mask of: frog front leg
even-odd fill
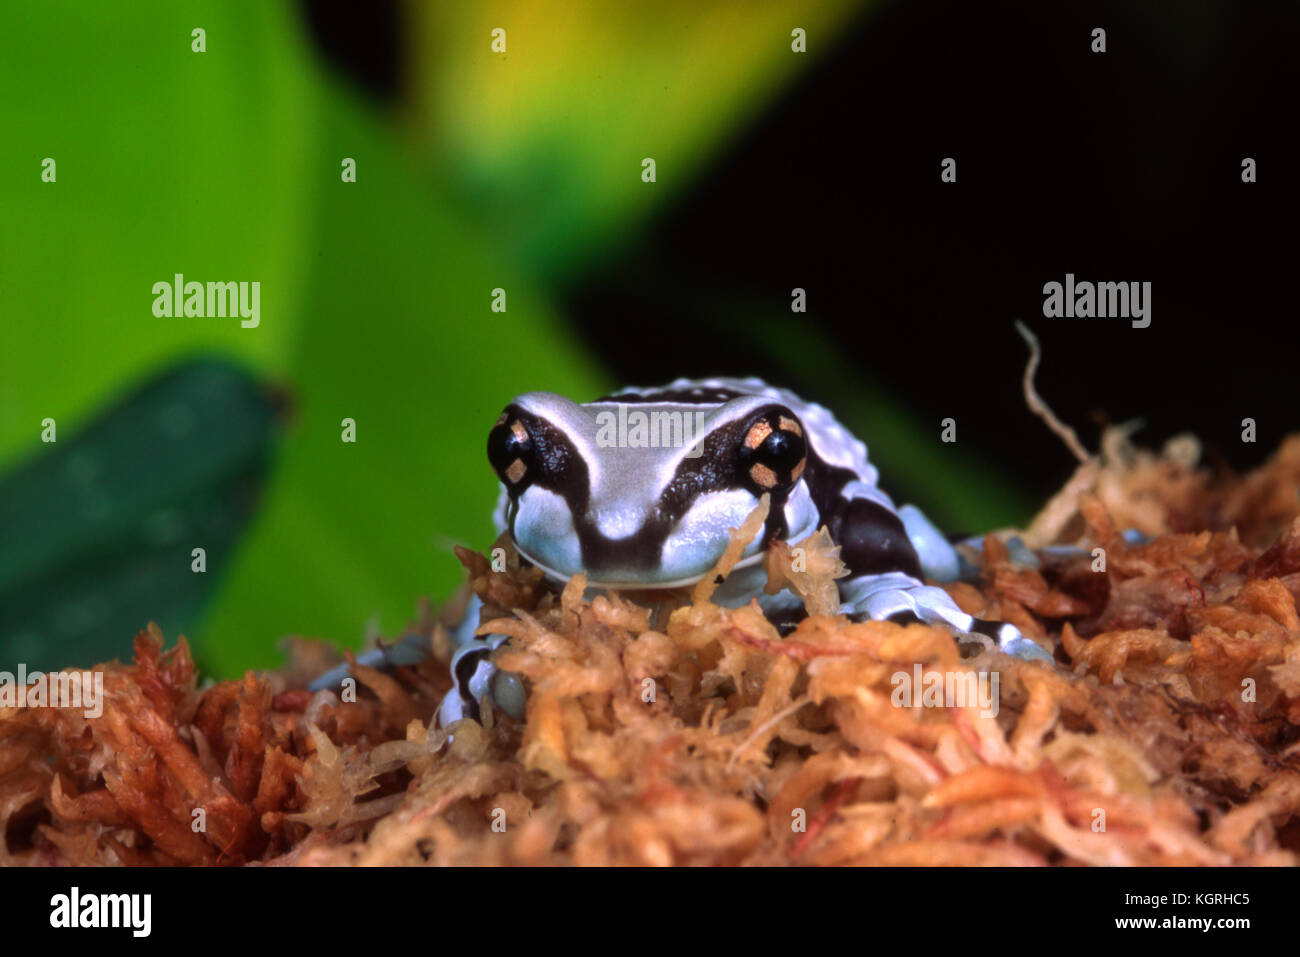
[[[496,668],[491,659],[493,652],[508,640],[507,636],[498,634],[474,636],[480,619],[481,599],[474,595],[467,606],[462,622],[452,637],[457,647],[450,661],[450,671],[454,684],[438,708],[438,723],[442,728],[465,717],[481,723],[483,703],[489,696],[493,706],[521,720],[525,710],[525,692],[518,676]]]
[[[508,639],[503,635],[474,636],[480,622],[481,600],[472,595],[461,620],[451,635],[454,651],[450,664],[453,685],[438,708],[438,724],[444,727],[456,720],[467,717],[479,722],[485,696],[491,695],[494,706],[518,719],[523,717],[525,700],[523,686],[518,676],[496,669],[490,659],[492,653]],[[431,652],[427,635],[411,634],[394,644],[369,650],[355,657],[358,664],[386,672],[400,666],[417,664],[429,657]],[[308,686],[310,691],[338,690],[352,674],[351,666],[345,663],[314,679]]]
[[[922,565],[909,535],[909,528],[895,511],[879,500],[879,492],[863,488],[865,494],[857,495],[851,485],[843,489],[842,496],[827,522],[831,535],[841,546],[841,558],[851,573],[840,582],[841,611],[853,618],[904,621],[916,620],[945,626],[960,634],[978,634],[992,639],[1003,652],[1024,659],[1053,663],[1052,655],[1009,623],[977,619],[961,610],[942,588],[924,585]]]
[[[411,633],[393,644],[372,649],[355,656],[356,662],[360,665],[386,672],[398,667],[418,664],[430,656],[428,635]],[[346,678],[353,677],[351,666],[344,663],[312,680],[307,686],[309,691],[336,690],[342,687]]]

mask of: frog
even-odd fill
[[[992,645],[1018,659],[1054,667],[1054,655],[1009,623],[978,618],[963,611],[939,584],[959,580],[965,564],[955,547],[916,505],[897,506],[882,487],[865,445],[823,406],[757,378],[678,379],[654,388],[629,387],[582,404],[552,391],[525,392],[510,400],[487,433],[487,458],[500,486],[493,521],[525,565],[540,569],[548,585],[560,590],[574,575],[585,574],[589,596],[608,590],[642,593],[690,587],[713,571],[735,532],[766,496],[770,506],[762,528],[712,594],[713,602],[732,609],[756,601],[767,617],[789,629],[802,615],[802,600],[788,589],[767,595],[764,556],[774,542],[798,543],[825,527],[847,571],[837,582],[840,613],[852,621],[879,620],[933,624],[947,628],[965,648]],[[525,691],[518,677],[494,667],[493,654],[507,639],[501,635],[477,635],[481,601],[474,597],[453,634],[452,687],[439,706],[436,720],[444,728],[464,719],[480,720],[487,703],[519,719],[525,711]],[[373,668],[409,664],[428,652],[427,637],[368,652],[357,659]],[[347,672],[345,665],[311,683],[314,690],[336,685]]]

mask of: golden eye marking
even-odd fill
[[[504,411],[503,411],[498,419],[494,424],[494,428],[499,427],[505,424],[508,418],[508,414]]]
[[[512,484],[518,484],[526,472],[526,466],[522,459],[516,458],[506,470],[506,475]]]
[[[798,423],[794,420],[785,416],[781,416],[779,420],[779,427],[781,430],[791,432],[802,438],[803,433]]]
[[[777,483],[777,475],[768,467],[761,464],[756,464],[750,468],[750,476],[754,483],[760,487],[766,489],[772,489]]]
[[[792,481],[797,482],[803,473],[806,463],[806,459],[801,459],[797,466],[792,471]]]
[[[529,437],[527,430],[519,420],[515,420],[510,427],[512,432],[521,444],[528,441]]]
[[[751,427],[751,428],[744,441],[744,445],[751,449],[757,449],[773,431],[771,427],[765,420],[761,420]]]

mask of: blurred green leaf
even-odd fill
[[[57,442],[0,478],[0,667],[10,670],[21,661],[30,668],[57,669],[74,662],[85,666],[111,656],[129,659],[133,635],[152,619],[171,637],[191,622],[220,577],[254,504],[269,463],[274,412],[273,399],[240,369],[224,363],[199,361],[182,364],[124,399],[79,433],[60,432]],[[208,572],[194,571],[192,550],[201,546]]]
[[[552,278],[565,278],[637,226],[646,215],[680,192],[728,141],[758,115],[793,75],[833,48],[850,15],[866,6],[861,0],[794,0],[780,3],[733,0],[704,4],[687,1],[576,4],[539,4],[516,0],[445,4],[416,2],[407,7],[417,19],[413,120],[438,174],[461,185],[460,202],[509,243],[514,254]],[[657,160],[657,182],[641,181],[641,162],[647,156]],[[793,29],[806,31],[807,54],[791,51]],[[492,30],[506,30],[506,53],[492,52]]]
[[[285,370],[300,318],[309,217],[306,166],[323,160],[311,151],[319,99],[288,3],[184,4],[155,0],[101,6],[66,0],[14,0],[0,5],[0,34],[5,40],[0,99],[5,104],[4,147],[0,154],[4,225],[0,232],[0,313],[5,317],[0,362],[0,464],[37,445],[41,419],[54,416],[62,430],[84,421],[125,386],[168,365],[176,355],[207,348],[237,355],[262,370]],[[261,321],[258,329],[242,329],[238,319],[154,317],[152,285],[179,272],[198,281],[261,281]],[[205,28],[207,53],[191,52],[191,29]],[[42,159],[56,160],[57,182],[41,182]]]

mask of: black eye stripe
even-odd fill
[[[717,405],[748,394],[723,387],[698,386],[681,389],[654,389],[641,392],[625,392],[604,396],[595,400],[592,404],[601,403],[650,404],[655,403]]]
[[[488,460],[509,493],[515,498],[531,485],[546,488],[570,500],[571,509],[580,501],[584,511],[589,497],[588,469],[581,454],[575,449],[565,433],[546,420],[512,404],[505,411],[489,433],[488,442]]]

